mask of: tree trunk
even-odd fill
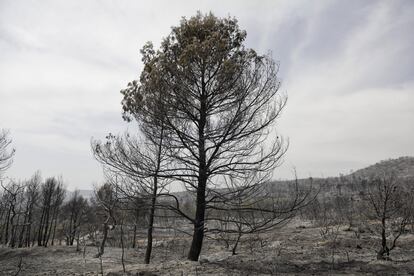
[[[26,230],[25,245],[26,247],[30,247],[31,229],[31,223],[29,220]]]
[[[206,179],[202,180],[199,184],[197,192],[197,196],[196,215],[194,226],[193,237],[191,247],[188,255],[188,259],[192,261],[198,261],[199,256],[201,252],[202,245],[204,236],[204,229],[205,207],[205,197]]]
[[[36,240],[36,235],[34,230],[32,239],[31,243],[32,241],[31,247],[34,247]]]
[[[46,214],[45,224],[44,229],[42,245],[45,247],[47,247],[47,238],[49,227],[50,210],[50,207],[47,207]]]
[[[207,97],[205,89],[204,75],[202,78],[202,94],[200,100],[200,116],[198,128],[198,143],[199,161],[198,182],[196,202],[196,211],[194,225],[193,237],[191,247],[188,255],[188,259],[192,261],[198,261],[199,256],[201,251],[204,235],[205,212],[206,206],[206,195],[205,197],[208,174],[207,176],[207,168],[205,146],[205,137],[204,130],[206,125],[207,119]]]
[[[19,223],[19,220],[20,214],[18,215],[17,220],[17,224],[14,223],[14,219],[16,215],[14,208],[13,207],[12,213],[13,213],[10,219],[10,222],[12,226],[11,230],[11,234],[9,246],[13,248],[15,247],[16,233],[17,230],[16,230]]]
[[[71,215],[69,223],[69,228],[67,233],[69,234],[67,234],[66,243],[67,245],[71,245],[72,228],[73,226],[73,218],[74,214],[73,213],[73,209],[71,212]]]
[[[147,246],[146,250],[144,263],[149,265],[151,256],[153,239],[153,226],[154,222],[155,208],[157,192],[157,182],[158,180],[156,176],[154,178],[154,187],[152,196],[151,200],[151,204],[149,217],[149,221],[147,233]]]
[[[11,208],[11,205],[8,211],[6,222],[6,225],[4,239],[3,243],[5,246],[8,242],[9,228],[10,217],[11,211],[12,206]]]
[[[57,223],[57,217],[56,215],[55,224],[54,225],[52,238],[51,245],[53,246],[54,245],[55,235]]]
[[[24,218],[22,227],[20,232],[19,239],[18,247],[20,248],[23,247],[24,241],[24,233],[26,228],[27,222],[27,215],[25,215]]]
[[[43,223],[45,212],[45,207],[43,207],[42,212],[42,213],[39,225],[38,236],[38,246],[41,246],[42,244],[42,239],[43,227]]]
[[[16,235],[16,231],[17,225],[14,225],[13,223],[11,230],[11,235],[10,240],[9,247],[14,248],[15,246]]]
[[[32,228],[32,215],[33,205],[34,205],[32,201],[31,203],[28,212],[28,223],[26,233],[26,246],[29,247],[30,247],[31,230]]]
[[[135,248],[136,246],[136,242],[137,230],[137,226],[135,223],[134,227],[133,236],[132,248]]]
[[[386,253],[389,257],[389,249],[387,245],[386,234],[386,220],[384,216],[381,221],[382,225],[381,234],[381,248],[378,252],[377,257],[378,260],[385,259],[384,256]]]
[[[162,123],[159,139],[160,137],[157,152],[156,168],[154,178],[153,189],[152,194],[150,211],[149,218],[149,222],[147,234],[147,246],[146,251],[145,258],[144,262],[149,265],[151,256],[153,239],[153,229],[156,204],[158,189],[158,174],[160,169],[161,163],[161,153],[163,144],[164,126]]]
[[[52,217],[52,219],[49,231],[47,238],[47,242],[49,241],[50,237],[51,234],[52,234],[52,238],[51,243],[52,247],[54,245],[55,233],[57,223],[57,219],[59,214],[59,206],[56,206],[54,209]],[[52,225],[53,227],[53,231],[52,230]],[[54,221],[54,225],[53,223]],[[53,235],[52,233],[53,232]]]
[[[104,221],[103,228],[103,238],[100,247],[99,252],[96,257],[100,257],[104,254],[105,244],[107,239],[108,229],[109,216],[105,222]]]
[[[121,261],[123,269],[123,272],[125,276],[126,271],[124,259],[125,252],[124,251],[123,231],[123,222],[122,220],[120,227],[121,235],[120,240],[121,238],[121,246],[122,250]]]
[[[79,244],[80,238],[80,231],[78,231],[76,237],[76,244],[77,242],[76,247],[76,251],[79,252],[80,250],[80,242]]]
[[[50,226],[48,230],[47,236],[45,240],[45,244],[47,244],[44,246],[47,246],[48,242],[49,242],[52,231],[52,230],[54,223],[53,225],[54,221],[56,225],[56,221],[55,218],[57,210],[54,208],[51,219],[50,224]]]
[[[73,246],[76,235],[76,233],[77,229],[75,225],[74,224],[72,232],[70,236],[70,246]]]

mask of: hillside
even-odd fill
[[[398,177],[405,178],[414,179],[414,157],[401,157],[394,159],[389,159],[381,161],[367,167],[358,170],[350,174],[346,175],[334,176],[323,178],[312,178],[313,187],[322,187],[321,194],[325,195],[336,193],[339,186],[342,187],[342,192],[355,192],[358,188],[357,182],[355,179],[382,175],[385,171],[385,173],[395,172]],[[272,191],[280,193],[282,191],[289,192],[289,187],[294,184],[294,180],[287,180],[283,181],[277,180],[269,183],[269,185]],[[299,186],[307,187],[312,182],[306,177],[305,179],[298,179]]]
[[[394,171],[400,177],[414,177],[414,157],[401,157],[396,159],[390,159],[381,161],[375,164],[362,169],[358,170],[351,174],[352,175],[360,177],[361,176],[369,176],[381,174],[382,172],[387,171],[387,172]]]
[[[352,177],[367,177],[380,174],[385,171],[395,171],[398,176],[402,177],[407,178],[407,177],[414,178],[414,157],[400,157],[396,159],[389,159],[381,161],[367,167],[358,170],[344,177],[347,179],[352,179]],[[333,176],[335,177],[319,178],[313,178],[314,184],[319,185],[323,183],[329,183],[329,186],[333,186],[340,183],[344,180],[339,177]],[[273,190],[283,190],[288,191],[288,187],[289,187],[293,180],[276,180],[269,183]],[[183,201],[189,201],[191,197],[186,191],[178,191],[173,193]],[[93,190],[79,190],[80,195],[88,199],[93,196]],[[298,179],[299,183],[303,185],[309,184],[309,179],[308,178],[304,179]],[[66,198],[70,198],[73,192],[69,191]]]

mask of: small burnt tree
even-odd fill
[[[66,238],[66,245],[73,246],[75,239],[78,240],[80,234],[80,230],[81,224],[85,222],[85,217],[87,213],[87,210],[89,207],[88,201],[80,195],[78,190],[75,190],[69,200],[63,205],[62,210],[66,219],[64,223],[64,231]]]
[[[312,202],[318,194],[317,190],[313,188],[313,182],[305,183],[300,184],[297,180],[291,182],[287,184],[287,190],[280,189],[275,191],[274,184],[267,181],[267,177],[260,179],[256,177],[249,180],[244,178],[240,184],[241,179],[230,179],[225,188],[211,192],[215,196],[210,196],[207,207],[209,211],[205,221],[210,225],[206,229],[206,233],[211,238],[226,242],[226,247],[230,247],[234,256],[243,235],[258,235],[271,230],[276,227],[281,227],[292,219],[301,210]]]
[[[414,200],[412,196],[412,192],[404,179],[398,178],[394,172],[385,172],[381,175],[362,180],[363,185],[365,188],[362,199],[363,199],[365,213],[368,219],[376,221],[379,225],[378,232],[381,238],[381,246],[377,253],[377,259],[388,259],[391,251],[396,247],[397,241],[404,231],[406,226],[409,222],[414,210]]]
[[[136,81],[132,81],[126,89],[121,91],[124,95],[134,94],[138,96],[134,98],[132,104],[131,99],[123,101],[123,107],[124,111],[123,118],[129,122],[134,120],[138,123],[139,131],[139,135],[133,136],[126,134],[122,136],[107,135],[105,143],[94,140],[92,142],[92,148],[95,158],[101,163],[107,171],[108,175],[118,175],[122,181],[115,181],[114,184],[122,197],[126,198],[131,202],[135,203],[140,202],[142,206],[136,206],[137,213],[139,208],[147,210],[148,216],[147,239],[147,247],[144,262],[148,264],[151,258],[153,239],[154,222],[158,198],[160,194],[165,192],[165,187],[169,181],[164,177],[162,172],[170,161],[166,153],[165,140],[167,133],[165,125],[165,108],[162,98],[164,96],[162,92],[158,90],[147,91],[141,90]],[[143,61],[147,61],[151,51],[150,47],[144,47],[142,52],[144,56]],[[143,74],[141,77],[142,81],[150,76]]]
[[[157,205],[157,201],[160,194],[165,192],[165,187],[169,180],[160,177],[160,172],[163,164],[167,162],[165,155],[165,149],[163,145],[164,134],[162,128],[159,132],[150,138],[144,135],[139,138],[128,135],[120,136],[108,135],[106,143],[98,141],[93,141],[92,146],[94,153],[96,159],[103,164],[109,179],[116,180],[111,182],[121,198],[130,202],[137,214],[140,209],[145,210],[148,215],[147,234],[147,247],[144,262],[148,264],[151,258],[153,239],[153,233],[155,216]]]
[[[39,191],[41,180],[40,172],[36,172],[28,181],[25,181],[24,200],[23,205],[24,203],[24,217],[19,238],[19,247],[25,247],[23,246],[29,247],[31,239],[34,220],[35,208],[37,204],[38,199],[39,195]]]
[[[137,80],[128,84],[127,88],[120,91],[124,95],[123,106],[123,119],[129,122],[134,121],[138,124],[139,133],[136,137],[128,134],[121,136],[108,135],[106,143],[98,141],[92,141],[92,149],[96,159],[111,173],[119,174],[125,180],[116,184],[123,195],[133,202],[144,202],[148,213],[147,246],[144,263],[149,263],[151,257],[153,238],[154,219],[159,195],[165,192],[165,188],[169,181],[166,179],[164,171],[170,161],[168,157],[165,140],[168,135],[165,118],[167,108],[163,99],[166,95],[159,86],[149,89],[142,89]],[[151,64],[154,53],[150,43],[142,49],[143,62]],[[141,75],[140,82],[152,81],[153,76],[150,71],[144,71]],[[121,184],[130,183],[127,185]]]
[[[41,214],[39,224],[37,240],[38,240],[38,246],[43,246],[47,247],[51,234],[52,236],[52,241],[54,238],[58,215],[65,196],[65,191],[63,187],[63,182],[61,178],[50,177],[45,180],[41,187],[40,197],[41,207]]]
[[[19,219],[20,213],[21,204],[20,203],[24,189],[24,187],[21,182],[10,181],[6,186],[1,183],[1,187],[3,188],[4,192],[2,199],[3,206],[4,212],[4,225],[2,226],[3,230],[1,234],[3,238],[3,244],[5,245],[9,244],[9,246],[14,247],[16,239],[16,223],[16,218]]]
[[[99,247],[99,251],[96,257],[98,258],[102,256],[104,253],[106,241],[108,236],[108,232],[110,228],[110,222],[114,226],[116,225],[116,221],[115,210],[118,203],[118,199],[113,187],[110,183],[105,183],[101,186],[96,188],[94,197],[92,201],[97,207],[97,215],[103,213],[104,218],[102,223],[103,231],[102,230],[103,237]]]

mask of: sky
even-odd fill
[[[121,96],[119,92],[131,80],[137,79],[142,68],[139,50],[147,41],[152,41],[156,47],[183,16],[190,17],[198,11],[205,13],[211,11],[218,17],[235,16],[241,28],[247,31],[246,45],[261,53],[271,52],[274,59],[280,62],[281,91],[289,96],[288,103],[275,127],[278,133],[289,140],[289,147],[282,165],[274,171],[274,179],[291,179],[295,168],[299,177],[324,177],[347,173],[388,158],[414,155],[414,1],[333,1],[298,1],[127,1],[92,0],[84,1],[44,1],[0,0],[0,128],[9,130],[16,152],[13,165],[5,175],[17,179],[29,178],[38,169],[44,177],[62,175],[69,189],[91,189],[92,184],[103,181],[102,167],[93,158],[90,147],[91,138],[102,139],[109,133],[121,133],[134,127],[122,121]]]

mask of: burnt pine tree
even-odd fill
[[[95,194],[94,201],[99,208],[98,210],[103,212],[105,217],[103,223],[103,237],[101,243],[99,247],[99,251],[96,257],[101,257],[104,253],[106,241],[108,236],[108,232],[110,228],[109,224],[112,220],[112,225],[116,225],[115,210],[117,207],[118,199],[111,184],[112,183],[104,183],[103,185],[95,189]]]
[[[62,210],[64,214],[67,219],[65,226],[66,245],[73,246],[75,239],[79,236],[80,230],[81,225],[85,216],[88,207],[88,200],[84,199],[82,195],[80,195],[78,190],[75,190],[71,197],[63,206]]]
[[[161,168],[167,161],[163,140],[164,136],[162,125],[157,133],[152,132],[151,136],[145,132],[150,130],[141,127],[140,130],[146,134],[139,138],[128,135],[120,136],[108,135],[105,143],[98,141],[92,141],[92,147],[95,158],[105,167],[108,180],[112,179],[113,185],[122,198],[128,199],[132,204],[136,212],[142,210],[146,212],[148,217],[147,234],[147,245],[144,262],[148,264],[150,262],[152,249],[155,214],[158,203],[157,200],[160,194],[165,191],[168,180],[159,176]]]
[[[56,225],[57,221],[56,221],[60,206],[63,202],[64,196],[63,182],[59,179],[54,178],[56,177],[50,177],[52,178],[47,178],[41,188],[41,214],[39,226],[38,231],[38,246],[43,246],[47,247],[48,243],[52,231],[53,221]]]
[[[40,172],[36,172],[31,178],[31,179],[26,182],[25,197],[25,210],[24,225],[22,228],[20,235],[21,237],[19,243],[19,247],[30,247],[30,239],[31,239],[34,220],[35,207],[37,203],[39,195],[39,191],[41,180]]]
[[[4,190],[4,194],[2,200],[5,204],[6,209],[4,226],[2,236],[4,238],[3,243],[5,245],[9,244],[12,247],[14,247],[15,239],[15,221],[16,215],[18,218],[19,199],[24,187],[19,183],[12,181],[7,185],[5,187],[1,182],[1,186]]]
[[[124,111],[134,114],[138,107],[149,116],[158,116],[151,105],[142,105],[144,99],[158,95],[165,110],[161,115],[163,119],[148,120],[148,123],[163,124],[167,137],[164,141],[170,158],[175,161],[162,170],[163,176],[179,180],[194,194],[196,209],[194,217],[185,214],[177,208],[176,210],[193,224],[193,237],[188,256],[190,260],[197,261],[201,251],[206,228],[206,214],[210,202],[209,191],[218,190],[230,179],[252,178],[251,176],[258,173],[269,175],[277,165],[286,148],[283,142],[271,129],[286,103],[286,98],[278,92],[280,84],[277,78],[278,66],[270,55],[260,55],[253,50],[245,47],[246,32],[240,29],[235,18],[220,19],[211,14],[204,15],[199,13],[189,19],[182,19],[179,26],[172,28],[172,32],[162,41],[160,49],[156,51],[149,42],[143,49],[143,58],[144,68],[139,82],[130,82],[128,89],[123,90],[124,97],[123,104]]]

